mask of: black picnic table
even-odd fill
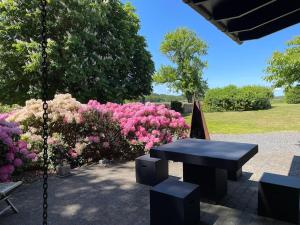
[[[198,184],[200,187],[202,199],[211,200],[217,202],[227,194],[227,171],[238,170],[258,152],[258,145],[254,144],[241,143],[195,139],[190,138],[186,139],[183,139],[167,144],[152,148],[150,151],[150,157],[160,158],[166,160],[170,160],[183,163],[183,181]]]

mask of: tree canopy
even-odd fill
[[[202,60],[201,57],[207,55],[207,44],[196,35],[196,33],[186,28],[178,28],[173,32],[167,33],[160,47],[161,52],[170,60],[173,65],[162,65],[158,72],[153,77],[155,83],[166,83],[169,88],[177,92],[182,92],[190,103],[193,98],[199,99],[204,96],[205,92],[208,88],[207,82],[203,79],[203,69],[207,67],[207,62]]]
[[[57,93],[69,92],[79,100],[84,102],[92,98],[102,102],[111,101],[121,102],[125,99],[137,98],[143,95],[150,94],[152,89],[151,84],[154,71],[154,64],[148,51],[145,39],[138,32],[140,28],[139,21],[134,9],[130,4],[123,4],[118,0],[72,0],[56,1],[48,0],[48,52],[50,65],[49,70],[49,97],[52,98]],[[0,98],[2,103],[17,103],[22,104],[27,99],[40,97],[41,87],[41,77],[39,69],[41,59],[39,46],[40,38],[40,21],[39,0],[1,0],[0,6]]]
[[[283,87],[288,90],[289,88],[300,84],[300,36],[298,36],[293,39],[287,42],[287,49],[283,52],[277,52],[279,51],[274,52],[271,58],[268,63],[266,70],[267,76],[264,78],[265,80],[273,83],[274,87]]]

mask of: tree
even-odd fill
[[[289,104],[300,104],[300,85],[293,87],[288,89],[287,91],[286,89],[285,96],[286,102]]]
[[[169,88],[177,92],[182,92],[190,103],[194,99],[202,98],[208,88],[207,81],[203,79],[203,69],[207,67],[207,62],[201,60],[201,57],[207,54],[207,44],[197,36],[195,32],[191,31],[186,28],[178,28],[173,32],[167,33],[160,47],[161,52],[176,66],[162,65],[158,72],[153,77],[154,82],[159,84],[166,83]]]
[[[150,53],[146,49],[146,43],[144,38],[138,34],[140,27],[138,18],[133,7],[129,4],[123,4],[118,0],[75,0],[53,1],[48,0],[48,52],[50,65],[49,70],[49,98],[53,98],[54,94],[68,92],[79,100],[84,102],[92,98],[102,102],[111,101],[121,102],[125,99],[137,98],[143,95],[150,94],[152,89],[151,85],[154,66]],[[41,57],[39,53],[40,30],[39,0],[1,0],[0,6],[0,98],[2,103],[23,103],[27,99],[40,97],[41,87],[41,76],[39,70]]]
[[[288,41],[287,44],[288,48],[283,52],[277,52],[279,51],[274,52],[271,58],[268,63],[266,70],[267,76],[264,78],[265,80],[273,83],[274,87],[284,87],[286,90],[300,83],[300,36],[296,36],[293,40]]]

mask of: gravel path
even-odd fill
[[[278,132],[274,133],[258,134],[236,135],[213,135],[212,138],[216,140],[220,140],[240,142],[245,142],[258,144],[259,148],[259,153],[251,160],[244,166],[244,170],[253,173],[252,180],[258,180],[263,172],[269,172],[281,174],[283,175],[300,176],[300,132]]]
[[[268,151],[285,151],[283,150],[292,151],[299,151],[300,149],[300,132],[275,132],[273,133],[252,134],[232,135],[223,135],[219,134],[215,135],[212,135],[212,139],[217,140],[243,142],[255,143],[259,145],[259,149],[265,152]]]

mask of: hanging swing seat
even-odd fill
[[[20,181],[16,182],[14,182],[0,183],[0,202],[6,202],[6,203],[8,206],[2,210],[0,211],[0,215],[4,214],[7,210],[11,209],[16,213],[18,213],[18,211],[16,207],[13,204],[9,198],[11,193],[17,188],[22,185],[22,182]]]

